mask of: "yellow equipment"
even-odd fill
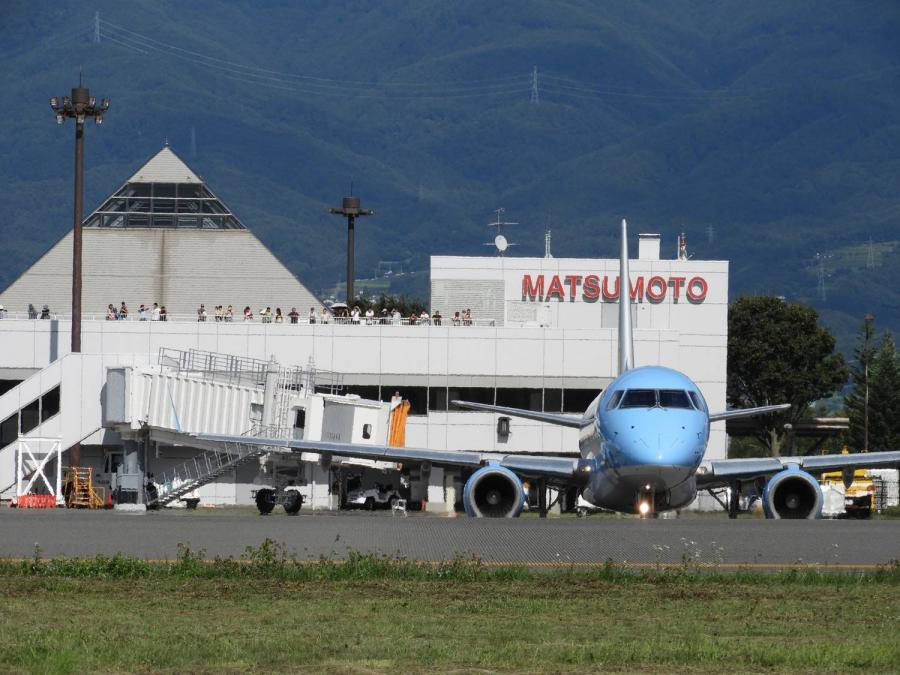
[[[92,467],[66,467],[63,488],[67,508],[88,508],[93,509],[104,507],[104,499],[98,495],[92,484]]]
[[[388,445],[392,447],[405,447],[405,439],[406,423],[411,405],[409,401],[404,400],[391,411],[390,418],[390,430],[389,434]]]

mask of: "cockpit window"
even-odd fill
[[[625,390],[619,390],[613,393],[607,406],[607,410],[611,410],[617,408],[621,400]]]
[[[664,408],[685,408],[690,409],[692,406],[689,398],[687,392],[680,390],[659,390],[659,405]]]
[[[704,402],[702,398],[698,392],[690,391],[688,393],[696,408],[701,411],[706,411],[706,407]]]
[[[654,407],[656,404],[656,391],[651,389],[633,389],[627,391],[624,396],[622,401],[621,408],[627,408]]]

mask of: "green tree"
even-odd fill
[[[810,403],[829,395],[846,382],[848,374],[842,355],[834,351],[835,339],[826,328],[819,325],[817,312],[810,307],[789,303],[780,298],[768,296],[746,296],[738,299],[731,305],[729,313],[727,400],[731,406],[742,408],[789,402],[792,406],[786,415],[770,415],[757,418],[758,432],[755,437],[771,456],[779,455],[784,442],[786,422],[794,423],[808,414]]]
[[[849,434],[849,446],[855,450],[860,451],[867,450],[869,446],[868,427],[868,411],[873,360],[877,349],[874,338],[875,334],[874,317],[867,315],[857,337],[857,345],[854,351],[854,364],[851,370],[851,380],[852,388],[845,400],[845,409],[849,418],[850,425]]]
[[[894,341],[890,332],[885,332],[872,362],[869,392],[869,422],[868,449],[875,450],[895,449],[900,447],[900,370]]]

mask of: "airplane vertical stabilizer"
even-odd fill
[[[630,282],[627,233],[627,223],[623,218],[621,228],[621,245],[619,283],[619,311],[618,334],[618,352],[619,362],[618,373],[621,374],[634,367],[634,358],[631,313]]]

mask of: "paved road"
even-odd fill
[[[174,559],[180,542],[209,555],[239,556],[247,545],[258,545],[267,537],[282,543],[301,558],[342,557],[348,550],[394,554],[413,559],[436,560],[471,554],[492,562],[567,563],[597,563],[609,559],[636,563],[681,562],[686,555],[699,562],[778,564],[792,563],[879,564],[900,558],[900,521],[801,521],[729,520],[703,517],[648,521],[608,518],[483,520],[415,515],[396,519],[385,513],[302,513],[297,517],[273,516],[263,518],[249,512],[164,512],[141,514],[55,510],[16,510],[0,508],[0,557],[32,556],[36,542],[44,556],[84,556],[119,553],[150,559]]]

